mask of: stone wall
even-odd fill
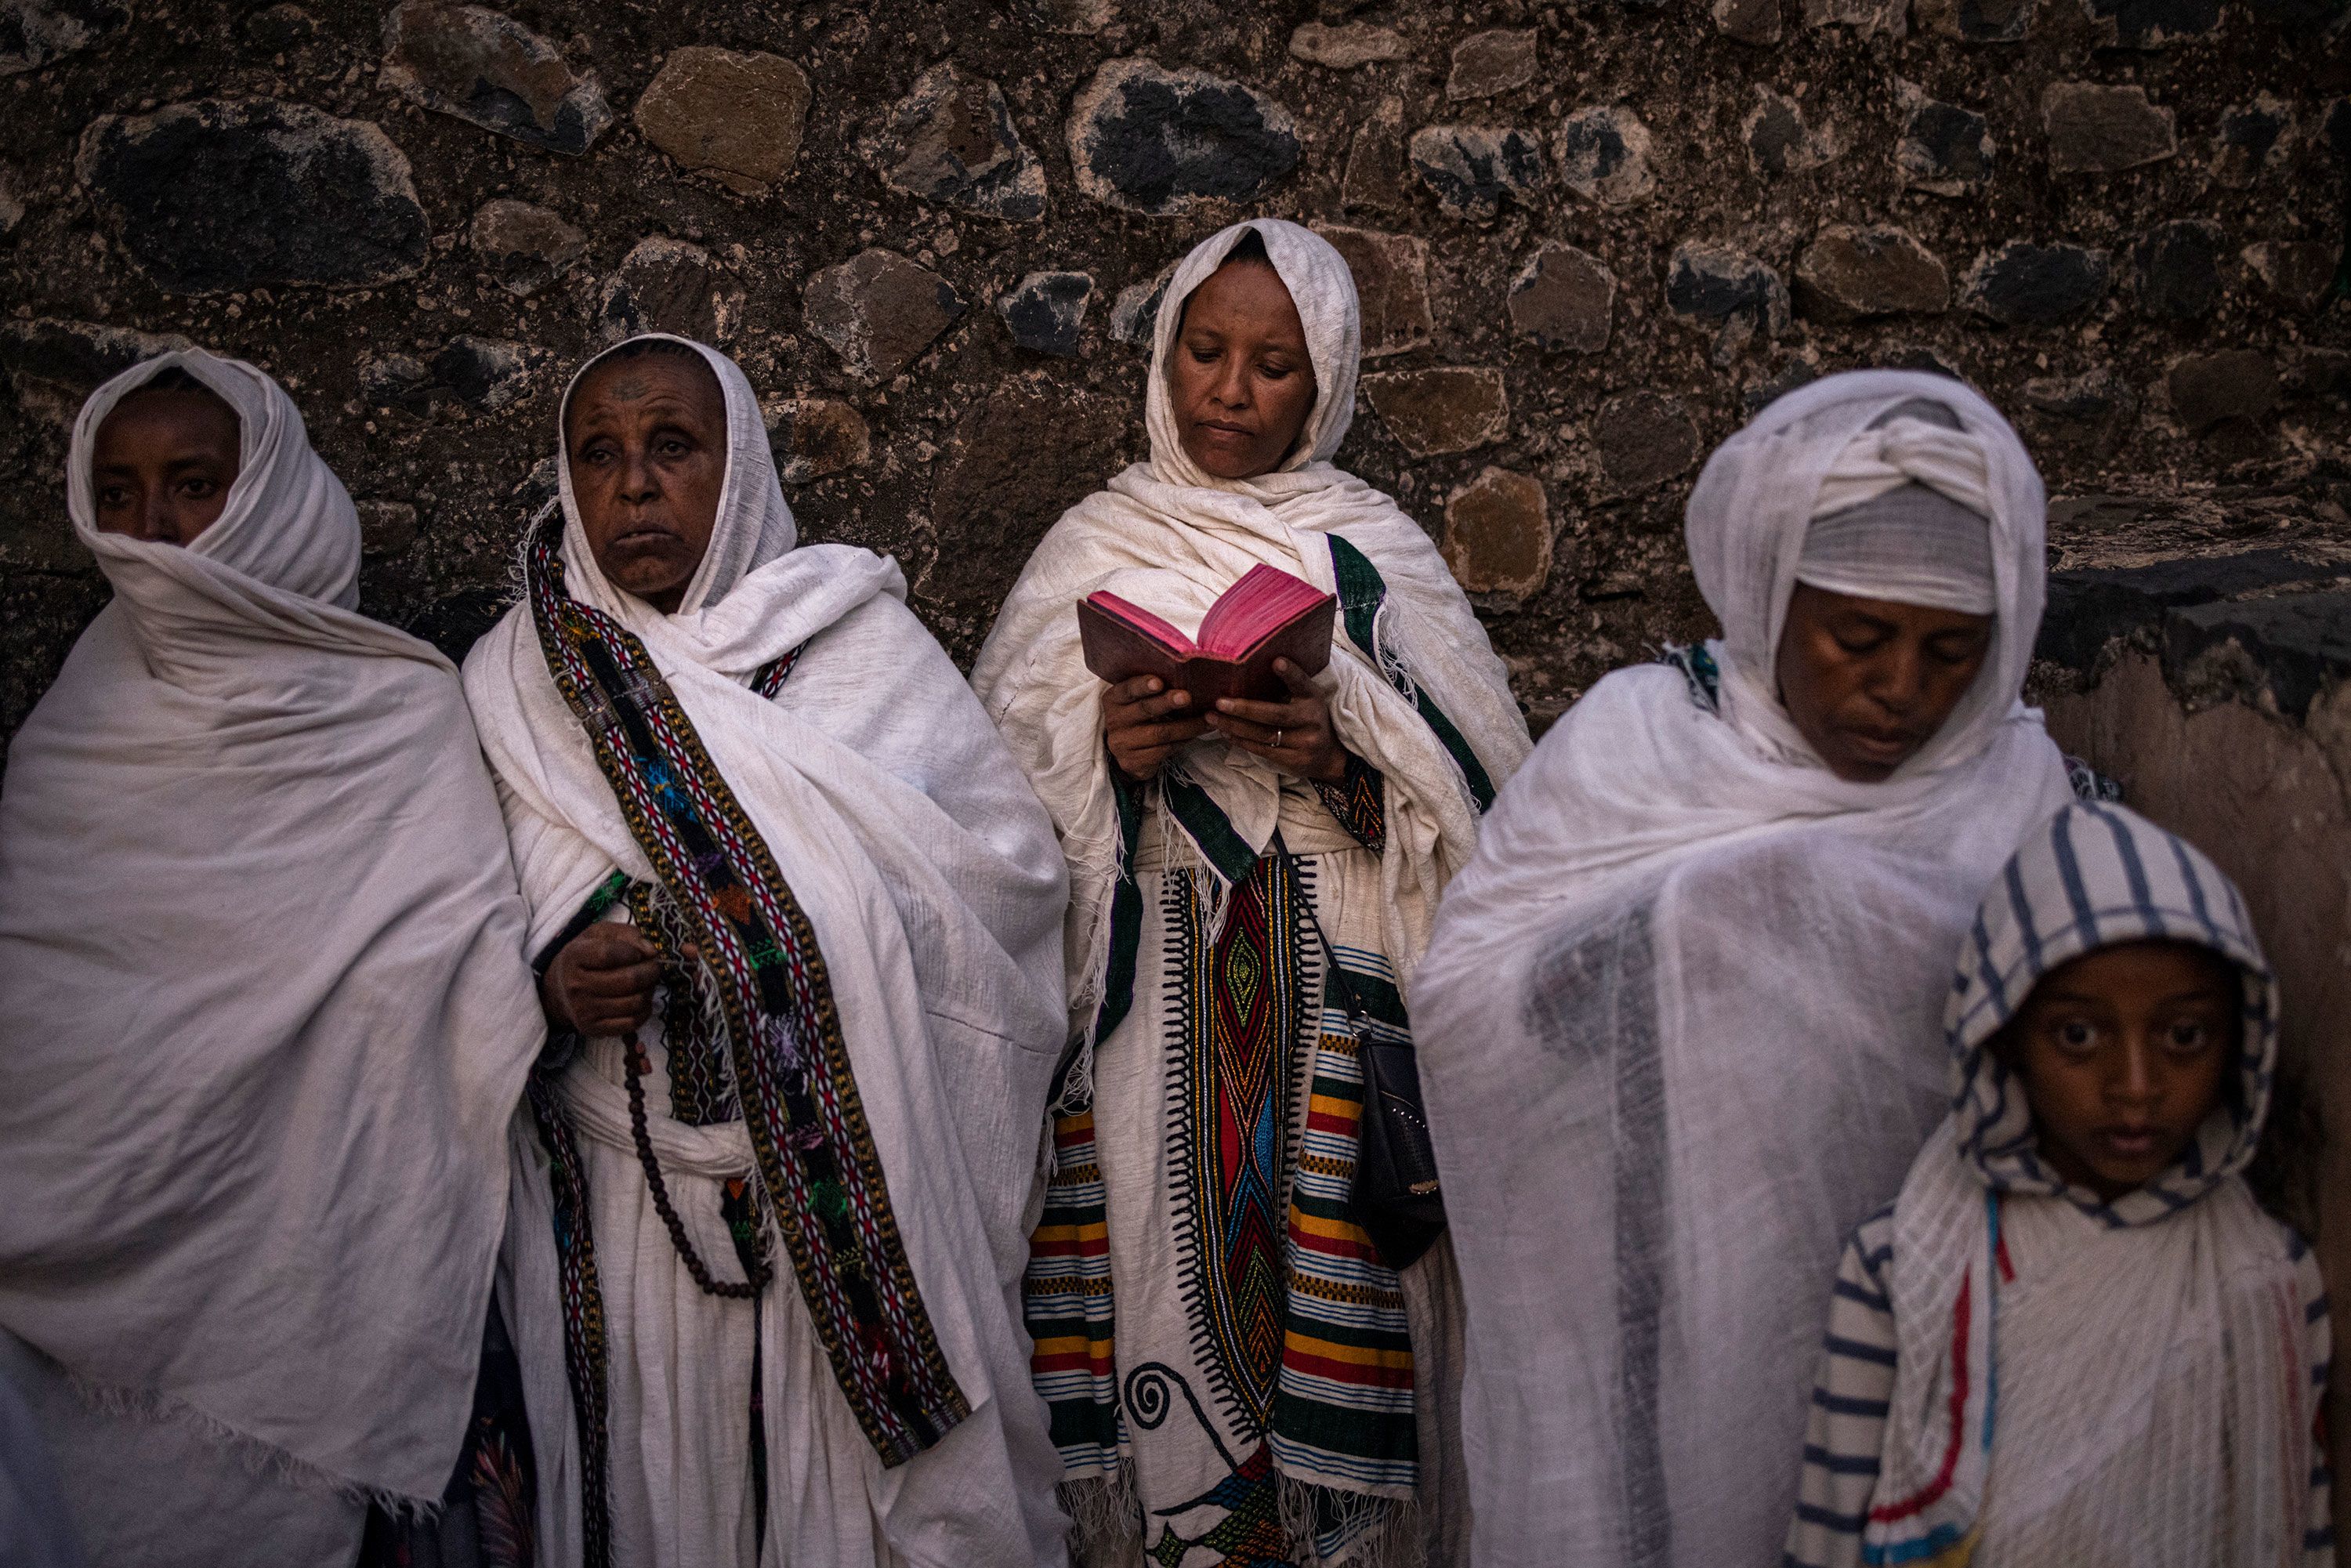
[[[720,6],[6,0],[0,16],[0,734],[18,722],[104,591],[64,524],[63,427],[89,385],[158,344],[187,339],[255,359],[283,378],[364,509],[366,607],[459,651],[497,608],[517,527],[546,487],[554,406],[568,369],[601,340],[648,325],[721,341],[758,384],[804,531],[897,553],[925,619],[967,659],[1029,546],[1061,507],[1139,451],[1140,338],[1165,267],[1202,234],[1244,212],[1292,215],[1328,232],[1359,270],[1370,359],[1344,462],[1385,486],[1437,536],[1482,607],[1539,724],[1608,667],[1706,628],[1678,546],[1678,502],[1703,452],[1780,389],[1848,364],[1909,363],[1965,374],[2017,413],[2060,491],[2281,500],[2311,528],[2338,525],[2351,342],[2341,301],[2351,65],[2341,0],[1505,0],[1476,6],[1116,0],[762,0]]]

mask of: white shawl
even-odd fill
[[[1779,401],[1711,457],[1688,502],[1688,546],[1701,591],[1721,623],[1719,706],[1676,669],[1657,664],[1611,674],[1562,717],[1489,816],[1475,862],[1454,883],[1419,979],[1413,1022],[1469,1312],[1465,1419],[1479,1564],[1761,1563],[1773,1560],[1792,1507],[1809,1380],[1837,1249],[1855,1222],[1889,1197],[1942,1109],[1937,1026],[1952,953],[1983,885],[2029,828],[2068,798],[2061,758],[2019,695],[2043,606],[2044,492],[2021,442],[1991,405],[1955,381],[1875,371],[1829,377]],[[1944,403],[1960,418],[1990,508],[1999,604],[1993,646],[1979,680],[1935,737],[1884,783],[1844,783],[1815,759],[1776,699],[1772,660],[1822,477],[1873,421],[1916,397]]]
[[[68,477],[71,521],[116,590],[14,742],[0,816],[0,1324],[45,1352],[99,1402],[193,1424],[301,1484],[393,1500],[439,1500],[468,1415],[505,1203],[506,1125],[544,1030],[523,946],[525,915],[455,669],[425,643],[354,612],[359,528],[346,491],[308,446],[300,416],[278,385],[251,366],[191,350],[149,361],[99,388],[76,422]],[[221,394],[239,416],[242,466],[218,520],[185,549],[96,530],[91,468],[96,431],[126,392],[174,365]]]
[[[971,1543],[975,1523],[1011,1522],[988,1549],[1018,1554],[1059,1536],[1050,1488],[1059,1468],[1029,1383],[1011,1298],[1026,1259],[1024,1216],[1037,1176],[1047,1088],[1063,1037],[1058,942],[1066,883],[1043,811],[945,653],[906,608],[896,563],[850,545],[798,546],[753,391],[731,360],[696,343],[726,392],[728,454],[716,524],[705,559],[673,616],[611,585],[596,567],[562,460],[563,564],[571,595],[622,622],[649,652],[810,921],[828,969],[852,1068],[922,1301],[971,1414],[935,1451],[888,1470],[865,1452],[872,1513],[894,1550],[918,1563],[948,1563]],[[581,727],[553,681],[526,603],[513,609],[467,657],[465,678],[506,810],[537,950],[560,931],[611,869],[653,878]],[[776,701],[747,688],[758,668],[807,644]],[[533,1409],[534,1430],[569,1448],[570,1427]]]
[[[1341,632],[1320,686],[1329,695],[1339,739],[1384,775],[1387,847],[1383,862],[1384,944],[1403,974],[1426,945],[1439,894],[1476,845],[1479,810],[1458,764],[1390,674],[1422,688],[1459,730],[1495,789],[1516,769],[1531,745],[1500,660],[1426,534],[1385,496],[1330,463],[1352,419],[1361,337],[1354,283],[1343,257],[1321,237],[1291,223],[1263,218],[1231,226],[1198,245],[1175,271],[1157,317],[1145,411],[1151,461],[1130,467],[1064,515],[1039,545],[1008,599],[974,668],[973,684],[1052,815],[1072,873],[1068,951],[1073,1015],[1086,1019],[1099,998],[1109,944],[1108,914],[1121,852],[1118,813],[1100,717],[1101,683],[1083,664],[1074,604],[1105,588],[1193,632],[1214,601],[1255,564],[1269,564],[1337,592],[1329,537],[1343,538],[1367,557],[1387,585],[1373,649]],[[1214,479],[1185,455],[1167,389],[1168,367],[1186,301],[1249,230],[1257,231],[1301,315],[1318,391],[1298,446],[1280,470],[1246,481]],[[1211,797],[1250,848],[1262,852],[1276,828],[1281,775],[1211,735],[1186,748],[1177,765]]]

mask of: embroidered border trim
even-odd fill
[[[814,1326],[852,1412],[886,1468],[931,1448],[969,1413],[925,1309],[896,1224],[878,1153],[863,1112],[820,949],[805,913],[643,644],[615,621],[571,599],[564,586],[556,514],[530,539],[528,572],[535,627],[552,677],[583,726],[632,832],[673,900],[694,923],[706,967],[716,980],[753,1155]]]
[[[1399,677],[1379,655],[1375,626],[1387,592],[1383,576],[1360,549],[1335,533],[1327,537],[1347,636],[1387,677],[1399,693],[1408,697],[1457,764],[1481,814],[1492,806],[1496,792],[1490,778],[1461,732],[1426,690]]]

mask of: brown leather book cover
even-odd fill
[[[1330,659],[1336,600],[1301,582],[1313,599],[1290,591],[1297,607],[1260,631],[1254,625],[1244,629],[1252,638],[1239,653],[1226,656],[1203,651],[1169,623],[1105,591],[1089,596],[1077,606],[1085,664],[1098,677],[1113,684],[1144,674],[1160,676],[1167,690],[1187,690],[1196,712],[1227,696],[1274,702],[1287,698],[1288,687],[1271,666],[1284,657],[1308,676],[1322,672]],[[1259,566],[1242,583],[1276,569]]]

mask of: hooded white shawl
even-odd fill
[[[1256,219],[1226,229],[1197,246],[1174,272],[1157,316],[1144,413],[1152,455],[1069,510],[1040,542],[1005,603],[975,666],[972,683],[1051,814],[1071,868],[1070,971],[1072,1010],[1087,1019],[1099,999],[1109,944],[1108,914],[1121,852],[1118,813],[1100,717],[1101,683],[1083,664],[1074,604],[1105,588],[1193,632],[1215,600],[1256,564],[1269,564],[1336,592],[1329,536],[1342,537],[1367,557],[1387,585],[1373,648],[1357,646],[1343,629],[1320,686],[1328,694],[1340,741],[1384,775],[1387,848],[1382,862],[1384,947],[1404,972],[1426,944],[1439,894],[1476,845],[1479,812],[1459,766],[1389,674],[1417,683],[1458,727],[1495,788],[1516,769],[1531,745],[1500,660],[1426,534],[1388,497],[1331,463],[1352,419],[1361,340],[1355,287],[1343,256],[1312,232],[1281,220]],[[1318,392],[1297,446],[1280,470],[1248,480],[1215,479],[1185,454],[1166,382],[1186,302],[1249,230],[1259,235],[1301,316]],[[1176,764],[1210,796],[1250,849],[1263,852],[1278,823],[1281,774],[1211,735],[1187,747]]]
[[[2321,1394],[2309,1376],[2298,1239],[2260,1211],[2240,1175],[2252,1160],[2269,1103],[2277,1048],[2278,988],[2236,888],[2199,850],[2120,807],[2078,803],[2033,833],[1988,894],[1958,963],[1948,1009],[1952,1113],[1912,1167],[1895,1207],[1888,1283],[1900,1356],[1863,1552],[1911,1562],[1971,1541],[1979,1568],[2109,1560],[2144,1568],[2243,1568],[2302,1563],[2313,1510],[2314,1424]],[[2067,1184],[2043,1161],[2022,1086],[1988,1046],[2046,974],[2092,950],[2151,937],[2193,944],[2225,956],[2241,976],[2241,1046],[2234,1085],[2174,1165],[2153,1182],[2108,1203]],[[2014,1256],[2013,1280],[1996,1266],[2003,1250]]]
[[[1688,547],[1700,589],[1721,624],[1719,706],[1664,664],[1611,674],[1562,717],[1489,815],[1475,862],[1455,881],[1417,983],[1413,1021],[1469,1315],[1464,1416],[1479,1564],[1711,1564],[1774,1561],[1790,1511],[1826,1281],[1852,1225],[1889,1197],[1942,1110],[1938,1024],[1952,953],[1982,887],[2028,828],[2068,799],[2061,758],[2019,695],[2043,606],[2044,492],[2021,442],[1990,404],[1955,382],[1922,374],[1874,371],[1830,377],[1782,399],[1712,455],[1687,505]],[[1990,517],[2000,609],[1984,672],[1937,736],[1884,783],[1841,782],[1813,757],[1777,700],[1773,662],[1802,543],[1823,479],[1865,428],[1903,402],[1924,397],[1955,411]],[[1917,477],[1954,457],[1939,442]]]
[[[1012,1297],[1026,1259],[1024,1215],[1036,1185],[1047,1088],[1064,1034],[1059,943],[1066,882],[1043,812],[949,659],[903,603],[904,581],[894,562],[850,545],[799,546],[752,389],[731,360],[695,343],[725,392],[729,449],[709,551],[674,613],[667,616],[604,579],[583,534],[567,457],[559,462],[563,566],[572,596],[622,622],[647,649],[811,923],[828,970],[852,1065],[921,1299],[971,1413],[935,1450],[885,1471],[871,1450],[831,1461],[863,1463],[873,1518],[893,1551],[917,1563],[1044,1562],[1059,1552],[1050,1487],[1058,1468],[1028,1380]],[[653,880],[584,732],[551,677],[526,601],[510,612],[468,655],[465,681],[501,792],[538,952],[616,866],[635,880]],[[535,1404],[532,1427],[564,1452],[571,1497],[558,1528],[576,1529],[578,1462],[568,1416],[551,1423]],[[776,701],[746,685],[761,665],[807,644]],[[568,1403],[559,1363],[529,1385],[538,1404]],[[544,1300],[517,1305],[517,1315],[553,1309]],[[771,1289],[795,1291],[787,1270]]]
[[[277,383],[251,366],[192,350],[149,361],[99,388],[76,422],[68,473],[69,515],[116,591],[13,743],[0,818],[0,1324],[47,1354],[97,1403],[194,1426],[298,1485],[384,1500],[438,1501],[456,1457],[470,1403],[506,1200],[506,1125],[544,1030],[523,946],[525,922],[496,804],[453,667],[427,644],[354,612],[360,532],[348,494],[309,447],[298,413]],[[218,520],[185,549],[96,530],[91,465],[96,432],[125,393],[175,365],[219,393],[239,417],[241,467]],[[108,1478],[68,1478],[71,1490],[103,1490]],[[144,1474],[136,1489],[170,1488],[173,1475]]]

